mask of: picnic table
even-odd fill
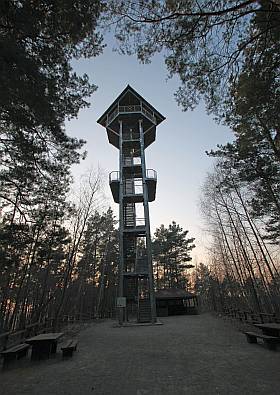
[[[25,340],[25,343],[32,345],[32,349],[31,358],[32,360],[36,360],[44,358],[49,358],[51,354],[55,354],[57,349],[57,345],[58,339],[62,337],[65,334],[61,332],[60,333],[50,332],[52,333],[48,333],[40,334],[38,335]]]
[[[280,324],[278,323],[267,323],[265,324],[257,324],[253,325],[255,326],[262,330],[263,334],[269,336],[279,337],[280,339]]]

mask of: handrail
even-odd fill
[[[149,111],[144,108],[142,108],[142,113],[148,118],[155,124],[156,124],[156,119]]]
[[[119,111],[120,113],[141,112],[141,105],[130,105],[126,106],[119,106]]]
[[[137,227],[144,227],[146,223],[145,218],[137,218],[136,216],[135,221],[136,228]]]
[[[118,171],[113,171],[109,173],[109,183],[113,182],[114,181],[118,181],[119,183],[120,179],[120,172]]]
[[[157,181],[157,172],[153,169],[146,169],[146,179],[153,180]],[[113,171],[109,173],[109,183],[116,181],[119,182],[120,180],[120,172],[118,171]],[[136,177],[139,178],[141,177]]]
[[[239,319],[240,321],[251,322],[258,321],[259,323],[274,322],[280,322],[280,317],[278,316],[274,313],[274,314],[259,312],[240,310],[241,309],[230,307],[228,307],[223,309],[223,313],[230,316],[232,318]]]
[[[111,114],[107,116],[107,121],[106,126],[108,126],[111,122],[118,114],[119,112],[117,107]]]
[[[133,224],[127,224],[125,220],[124,223],[124,227],[125,229],[134,228],[141,228],[145,227],[146,223],[146,222],[145,218],[135,217],[137,218],[133,218]]]
[[[148,179],[152,179],[157,180],[157,172],[153,169],[146,169],[146,178]]]
[[[110,114],[107,117],[106,127],[110,124],[117,115],[127,113],[141,113],[143,114],[150,120],[155,124],[157,123],[155,118],[153,114],[141,105],[130,105],[126,106],[119,106]]]

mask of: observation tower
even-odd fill
[[[156,323],[156,308],[155,304],[149,212],[149,202],[155,201],[157,178],[156,170],[146,168],[145,149],[156,140],[156,128],[165,118],[150,104],[132,88],[128,85],[98,120],[99,124],[106,128],[109,143],[119,149],[119,170],[111,172],[109,176],[109,182],[114,201],[119,204],[119,230],[120,240],[119,253],[120,257],[118,270],[119,276],[117,306],[119,310],[119,320],[121,324],[126,320],[136,319],[140,323],[147,322]]]

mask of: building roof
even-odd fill
[[[189,298],[187,299],[195,297],[195,295],[188,292],[183,289],[171,288],[169,289],[161,289],[155,292],[155,298],[158,299],[162,299]]]
[[[127,86],[114,101],[108,108],[101,116],[97,121],[97,123],[102,124],[100,125],[105,126],[105,122],[107,114],[111,112],[118,102],[119,101],[129,92],[131,93],[141,101],[153,111],[157,120],[157,124],[161,123],[166,118],[160,113],[148,102],[137,92],[128,84]]]

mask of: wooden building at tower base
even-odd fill
[[[157,316],[183,315],[184,314],[198,314],[198,301],[196,295],[192,294],[188,292],[183,289],[169,288],[171,289],[161,289],[155,292],[156,306]]]

